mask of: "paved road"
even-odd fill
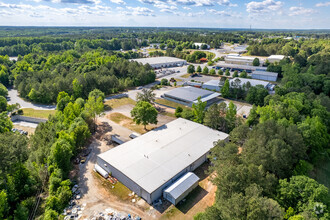
[[[13,89],[9,89],[8,92],[8,104],[16,104],[16,103],[20,104],[21,108],[30,108],[38,110],[53,110],[57,107],[54,105],[50,105],[36,104],[28,102],[19,97],[18,92],[17,90]]]

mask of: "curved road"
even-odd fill
[[[18,91],[14,89],[8,89],[8,94],[7,98],[8,100],[8,104],[16,104],[16,103],[20,104],[21,108],[31,108],[37,110],[53,110],[57,107],[55,105],[33,104],[35,103],[28,102],[19,97]]]

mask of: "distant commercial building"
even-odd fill
[[[270,90],[272,88],[270,83],[265,81],[257,80],[253,79],[241,78],[236,77],[236,78],[229,79],[230,88],[231,87],[235,84],[233,83],[239,82],[239,86],[242,86],[248,82],[250,82],[251,87],[252,86],[261,85]],[[202,85],[202,88],[210,90],[220,91],[221,89],[220,85],[219,84],[220,81],[218,80],[210,80]],[[240,81],[235,81],[238,79]]]
[[[225,58],[225,62],[228,64],[246,65],[252,66],[253,64],[253,62],[255,58],[256,57],[241,56],[238,54],[228,54]],[[261,59],[260,62],[261,63],[262,63]]]
[[[145,200],[150,204],[158,200],[162,195],[175,205],[197,185],[198,179],[195,175],[190,173],[206,161],[209,153],[213,147],[215,141],[222,140],[228,141],[228,134],[209,128],[201,124],[190,121],[185,119],[179,118],[151,131],[114,148],[97,156],[96,164],[105,171],[104,174],[108,173]]]
[[[249,82],[252,87],[259,85],[262,85],[264,88],[269,89],[271,85],[270,83],[265,81],[253,79],[241,78],[235,77],[237,78],[233,78],[229,80],[230,86],[232,87],[234,83],[236,83],[238,78],[239,82],[239,85],[242,86],[248,82]]]
[[[206,45],[206,49],[210,49],[210,45],[209,45],[205,43],[194,43],[194,45],[200,49],[202,49],[202,46],[205,45]]]
[[[267,67],[253,66],[246,65],[230,64],[225,63],[224,63],[217,64],[217,67],[219,67],[227,69],[231,69],[233,71],[237,70],[238,71],[246,71],[248,73],[252,73],[252,71],[266,71],[267,69]]]
[[[273,81],[276,82],[278,77],[278,73],[274,72],[262,71],[253,71],[251,75],[253,79],[257,79],[269,81]]]
[[[184,86],[186,87],[180,87],[172,90],[168,92],[164,93],[163,97],[168,100],[182,104],[191,107],[193,103],[197,103],[198,96],[199,97],[201,97],[201,101],[203,102],[207,102],[207,106],[217,101],[217,97],[221,95],[218,93],[189,86]]]
[[[185,60],[173,57],[151,57],[149,58],[130,59],[133,61],[138,62],[144,64],[142,65],[149,64],[151,67],[156,68],[164,68],[173,67],[182,66],[187,64],[187,61]]]
[[[277,62],[278,63],[286,57],[283,55],[272,55],[267,58],[267,59],[270,63],[274,63]]]
[[[247,46],[245,45],[239,45],[235,47],[234,48],[231,52],[238,53],[238,54],[242,54],[247,52]]]

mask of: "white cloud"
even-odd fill
[[[307,8],[299,7],[292,7],[289,9],[290,11],[289,15],[291,16],[304,15],[309,15],[316,12],[315,10]]]
[[[124,13],[128,15],[143,16],[156,16],[153,13],[154,11],[148,8],[144,7],[125,7],[130,11]]]
[[[229,1],[231,0],[138,0],[142,3],[154,5],[165,4],[177,5],[181,5],[205,7],[215,6],[217,4],[225,6],[237,6],[237,4],[233,4]]]
[[[230,11],[223,11],[225,10],[220,11],[213,9],[208,9],[207,11],[213,14],[218,15],[225,17],[242,17],[238,14]]]
[[[122,0],[110,0],[110,2],[117,4],[124,4],[125,6],[126,2]]]
[[[330,6],[330,1],[326,2],[317,3],[316,6],[317,7],[325,7]]]
[[[252,1],[246,5],[247,9],[247,12],[252,13],[264,13],[272,11],[277,11],[281,9],[283,5],[284,4],[280,1],[270,0],[265,0],[261,2]]]
[[[191,8],[184,6],[183,9],[187,10],[191,10]]]

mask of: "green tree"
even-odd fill
[[[267,88],[266,90],[262,85],[258,85],[254,87],[252,87],[250,88],[247,94],[246,99],[250,104],[254,104],[258,106],[262,106],[264,105],[264,101],[265,97],[269,95]]]
[[[216,73],[215,69],[211,69],[210,72],[211,75],[215,75]]]
[[[68,141],[63,139],[59,139],[52,145],[50,155],[48,161],[49,165],[53,165],[63,170],[63,172],[67,174],[71,166],[70,160],[73,155],[72,150],[73,152],[73,148],[71,145]]]
[[[195,67],[193,65],[189,65],[187,68],[187,72],[190,74],[193,74],[195,71]]]
[[[7,195],[5,191],[6,190],[1,190],[0,193],[0,219],[5,219],[6,216],[8,211],[9,211],[9,208],[7,200]]]
[[[260,62],[259,58],[255,58],[253,61],[253,66],[260,66]]]
[[[203,69],[202,73],[204,74],[208,74],[209,72],[209,70],[207,66],[206,65]]]
[[[103,113],[104,109],[104,105],[103,100],[105,99],[101,96],[100,95],[97,99],[96,96],[89,96],[89,97],[85,105],[85,109],[88,114],[93,118],[94,126],[94,132],[96,128],[96,117],[101,115]]]
[[[279,180],[279,187],[277,193],[278,193],[277,197],[279,202],[283,207],[287,209],[291,207],[298,212],[302,212],[308,208],[308,203],[318,202],[318,203],[327,205],[329,203],[328,196],[328,189],[324,185],[320,184],[316,181],[306,176],[291,176],[290,180],[284,179]]]
[[[219,69],[218,73],[221,77],[223,75],[223,71],[220,69]]]
[[[225,98],[229,97],[230,93],[229,92],[229,81],[227,78],[224,84],[221,89],[221,93],[224,98]]]
[[[227,103],[223,102],[219,104],[214,104],[212,105],[206,110],[204,120],[204,125],[214,129],[226,132],[227,130],[227,122],[224,116],[226,111],[226,104]]]
[[[76,99],[80,97],[82,97],[83,87],[79,82],[80,81],[76,78],[75,78],[72,83],[74,98]]]
[[[229,69],[226,69],[225,74],[226,76],[230,76],[230,74]]]
[[[7,107],[7,99],[5,97],[1,96],[0,97],[0,112],[6,111]]]
[[[237,112],[237,108],[236,105],[233,104],[233,102],[230,102],[227,109],[226,114],[226,118],[228,125],[228,127],[229,131],[230,131],[235,128],[237,120],[236,116]]]
[[[11,131],[12,127],[13,127],[13,123],[12,122],[8,116],[6,112],[2,112],[1,114],[0,112],[0,133],[2,133],[6,132]]]
[[[196,72],[201,73],[202,71],[202,69],[200,65],[197,67],[197,68]]]
[[[6,87],[2,84],[0,82],[0,96],[2,96],[6,97],[8,95],[8,91]]]
[[[152,103],[155,101],[155,94],[151,89],[147,89],[143,88],[141,91],[141,93],[138,93],[136,96],[137,101],[143,101],[147,102]]]
[[[90,97],[88,98],[92,97],[97,100],[97,99],[101,98],[103,102],[104,98],[105,100],[105,96],[104,94],[101,90],[97,89],[95,89],[90,92],[88,97]]]
[[[241,78],[247,78],[247,72],[246,71],[242,71],[239,76]]]
[[[194,121],[198,123],[201,123],[202,125],[204,118],[205,114],[205,110],[207,103],[208,102],[203,102],[201,101],[201,97],[198,97],[197,102],[198,103],[193,103],[192,106],[194,117],[195,115]]]
[[[141,101],[136,104],[136,106],[132,109],[131,114],[132,118],[133,116],[133,121],[137,124],[143,124],[144,126],[145,131],[146,129],[146,125],[150,124],[156,124],[158,123],[157,118],[158,113],[156,109],[150,103],[143,101]]]
[[[64,109],[70,101],[70,96],[65,92],[63,91],[59,93],[57,99],[57,104],[56,109],[60,111],[63,111]]]

